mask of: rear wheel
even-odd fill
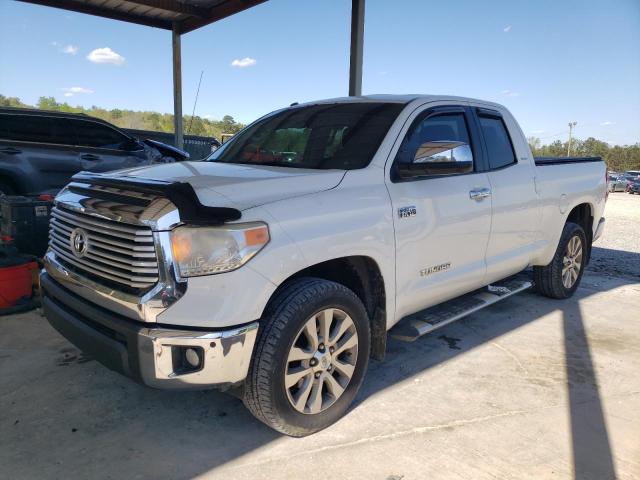
[[[551,262],[543,267],[534,267],[534,282],[539,293],[550,298],[563,299],[572,296],[578,288],[586,263],[586,235],[581,226],[571,222],[566,222],[555,254]]]
[[[244,403],[255,416],[273,429],[291,436],[306,436],[327,427],[343,416],[358,391],[367,368],[370,346],[370,327],[365,309],[358,297],[350,290],[340,284],[320,279],[307,278],[294,281],[277,296],[263,319],[259,338],[244,389]]]

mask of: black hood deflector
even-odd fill
[[[192,185],[185,182],[168,182],[150,179],[118,176],[110,176],[87,172],[80,172],[72,177],[72,182],[96,185],[127,190],[127,189],[160,196],[167,198],[176,206],[179,212],[181,221],[189,224],[204,225],[219,224],[229,221],[241,219],[241,211],[233,208],[208,206],[202,205]]]

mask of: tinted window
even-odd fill
[[[430,161],[434,158],[438,161],[442,161],[438,155],[442,151],[451,150],[462,144],[469,145],[469,136],[465,120],[464,114],[460,113],[431,116],[422,120],[418,119],[413,125],[405,137],[396,157],[397,162],[406,163]],[[465,154],[465,158],[458,158],[458,160],[470,161],[474,160]],[[456,160],[455,151],[452,160]]]
[[[481,116],[479,119],[486,146],[489,159],[489,165],[491,169],[497,169],[512,164],[516,162],[514,151],[507,131],[502,119],[498,118]]]
[[[368,165],[392,123],[405,105],[401,104],[362,102],[338,104],[316,105],[288,109],[274,114],[256,122],[237,134],[209,157],[209,160],[227,163],[269,165],[299,168],[324,169],[342,169],[346,170],[362,168]]]
[[[71,145],[75,144],[75,139],[73,131],[70,127],[68,120],[61,118],[33,115],[7,114],[9,115],[0,115],[0,135],[5,138],[16,141]]]
[[[117,149],[121,148],[128,138],[114,129],[100,124],[96,122],[79,120],[72,120],[77,136],[79,145],[88,147],[101,148]]]

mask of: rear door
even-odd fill
[[[489,189],[489,181],[482,162],[482,149],[469,114],[469,109],[463,105],[430,105],[413,112],[399,138],[400,145],[390,152],[394,158],[387,183],[393,208],[394,226],[396,241],[396,269],[397,315],[401,317],[469,291],[481,286],[485,273],[485,255],[491,224],[491,198],[481,194]],[[473,171],[461,174],[424,176],[405,180],[394,177],[395,163],[413,163],[422,146],[428,142],[453,142],[470,145]]]
[[[83,170],[97,172],[102,172],[137,166],[146,163],[146,153],[142,146],[134,143],[131,138],[114,128],[92,120],[72,119],[73,125],[78,141],[78,159]]]
[[[516,122],[506,111],[504,115],[499,110],[477,107],[472,110],[482,135],[492,199],[492,221],[491,232],[486,254],[487,272],[484,284],[496,281],[527,268],[536,249],[540,248],[540,206],[535,181],[535,167],[527,145]]]
[[[0,115],[0,120],[3,124],[4,138],[0,140],[0,164],[13,171],[19,171],[22,177],[22,184],[27,185],[27,193],[55,193],[68,183],[71,176],[80,170],[80,163],[75,150],[75,135],[66,118],[53,116],[11,113]]]

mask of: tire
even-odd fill
[[[545,266],[534,266],[534,281],[537,291],[542,295],[550,298],[559,299],[565,299],[571,297],[577,289],[580,283],[586,264],[587,245],[585,233],[581,226],[568,221],[565,225],[554,256],[551,262]],[[569,243],[579,241],[579,246],[581,254],[578,269],[572,268],[573,272],[571,279],[570,285],[565,284],[566,276],[563,280],[563,270],[565,257],[571,257],[568,254]],[[570,263],[572,267],[578,263],[576,254],[575,262]]]
[[[350,290],[341,284],[317,278],[302,278],[293,281],[278,294],[270,304],[261,320],[260,332],[244,388],[244,403],[255,417],[277,431],[290,436],[300,437],[312,434],[331,425],[343,416],[351,404],[361,385],[367,369],[370,351],[370,323],[365,309],[359,298]],[[333,327],[328,334],[331,356],[300,361],[292,360],[294,352],[315,352],[314,355],[324,355],[322,334],[321,312],[325,312]],[[318,326],[315,349],[307,335],[305,326]],[[301,371],[312,372],[287,388],[285,382],[285,376],[292,380]],[[313,402],[317,384],[321,386],[320,404]],[[347,344],[352,345],[354,332],[356,336],[356,347],[340,352]],[[350,366],[351,376],[347,381],[343,371],[344,366]],[[294,405],[294,398],[298,398],[298,409]],[[350,329],[343,331],[342,325],[348,325]],[[324,347],[324,352],[329,352],[329,348]],[[316,367],[310,366],[315,361]]]

